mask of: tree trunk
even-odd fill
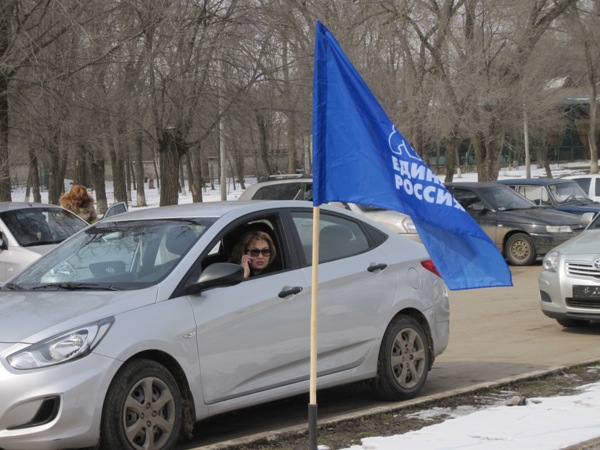
[[[132,167],[131,160],[129,152],[127,152],[127,158],[125,162],[125,166],[126,170],[125,169],[126,179],[126,189],[127,203],[130,204],[132,200],[132,185],[135,184],[134,178],[132,175]]]
[[[160,202],[160,206],[175,205],[178,203],[178,182],[179,162],[180,158],[185,152],[185,146],[174,129],[162,130],[159,140],[160,168],[160,179],[161,183]]]
[[[446,159],[445,170],[446,170],[444,182],[448,183],[453,181],[453,177],[456,170],[457,163],[456,158],[460,145],[460,140],[457,138],[452,138],[448,143],[446,147]]]
[[[48,203],[53,204],[59,204],[59,200],[65,189],[64,182],[64,173],[61,164],[61,160],[58,142],[58,137],[53,135],[48,143],[46,150],[49,159],[48,174]]]
[[[41,203],[40,181],[38,167],[38,162],[36,153],[32,146],[29,149],[29,180],[28,187],[30,188],[30,192],[33,196],[33,201],[37,203]],[[28,199],[30,195],[28,192],[27,199]]]
[[[598,160],[597,137],[597,126],[596,122],[597,112],[597,90],[595,82],[591,83],[590,102],[590,121],[588,138],[589,144],[591,165],[590,163],[590,173],[598,173]]]
[[[203,201],[202,191],[205,183],[204,175],[208,171],[207,167],[208,167],[207,163],[204,159],[202,150],[199,144],[193,148],[190,155],[194,181],[194,185],[190,188],[192,193],[192,201],[195,203],[199,203]]]
[[[290,174],[296,173],[297,166],[297,154],[296,143],[297,129],[294,114],[287,114],[288,119],[287,124],[287,136],[288,158],[287,172]]]
[[[268,158],[268,150],[267,129],[267,125],[261,113],[256,113],[256,119],[258,127],[259,137],[259,156],[267,175],[271,175],[271,169],[270,164]],[[260,173],[257,169],[257,179],[261,178],[260,177]]]
[[[108,206],[105,185],[105,160],[101,156],[96,158],[92,158],[91,166],[92,170],[92,182],[95,188],[96,198],[96,210],[99,217],[106,212]]]
[[[122,148],[122,142],[118,139],[110,142],[109,151],[113,176],[114,202],[127,202],[127,194],[125,174],[125,161],[124,154],[125,152]],[[116,135],[119,138],[123,137],[120,133]]]
[[[143,162],[143,144],[142,135],[138,133],[135,140],[135,164],[134,169],[136,180],[136,201],[138,207],[143,207],[147,206],[145,194],[145,189],[144,182],[145,178]]]
[[[8,146],[9,126],[9,111],[8,88],[9,81],[5,74],[0,72],[0,201],[11,201],[10,169],[9,168],[9,150]],[[8,31],[5,30],[6,22],[2,19],[0,19],[2,26],[0,29],[0,39],[8,38]]]

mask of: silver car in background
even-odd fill
[[[21,272],[26,267],[70,236],[86,227],[88,223],[75,214],[59,206],[49,204],[18,202],[0,202],[0,283]]]
[[[598,214],[581,234],[556,247],[546,254],[543,260],[543,270],[539,277],[540,303],[542,312],[547,316],[554,319],[560,324],[566,327],[580,326],[595,322],[600,322],[600,214]],[[593,217],[593,213],[586,213],[587,219]]]
[[[23,450],[93,447],[108,449],[173,449],[180,437],[188,437],[194,422],[232,410],[307,392],[309,387],[313,204],[295,201],[213,202],[138,210],[117,215],[91,225],[33,263],[0,290],[0,449]],[[377,223],[335,207],[323,206],[320,210],[318,358],[317,371],[319,389],[368,379],[377,395],[392,400],[412,398],[421,391],[436,357],[447,348],[449,337],[449,306],[447,289],[422,244],[405,239]],[[241,265],[229,263],[232,248],[246,230],[259,229],[271,236],[277,253],[270,267],[272,271],[244,280]]]
[[[304,175],[300,176],[288,175],[274,175],[261,180],[257,183],[248,186],[239,198],[240,201],[257,200],[303,200],[312,201],[312,177]],[[409,215],[393,210],[387,210],[376,206],[346,202],[330,202],[331,205],[340,207],[366,217],[390,228],[397,233],[417,242],[422,242],[412,219]]]

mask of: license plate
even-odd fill
[[[600,298],[600,286],[577,285],[573,285],[573,298]]]

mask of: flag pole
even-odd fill
[[[310,356],[310,376],[309,399],[308,413],[309,427],[309,450],[317,450],[317,402],[316,393],[317,363],[317,328],[318,306],[318,274],[319,252],[319,231],[320,207],[313,207],[312,264],[312,286],[311,309]]]

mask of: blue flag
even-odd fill
[[[317,22],[314,70],[313,115],[313,206],[334,201],[344,201],[371,205],[402,212],[411,216],[422,241],[446,284],[452,290],[505,286],[512,286],[510,270],[496,246],[469,214],[465,211],[411,147],[391,121],[360,75],[350,62],[332,34],[325,26]]]

